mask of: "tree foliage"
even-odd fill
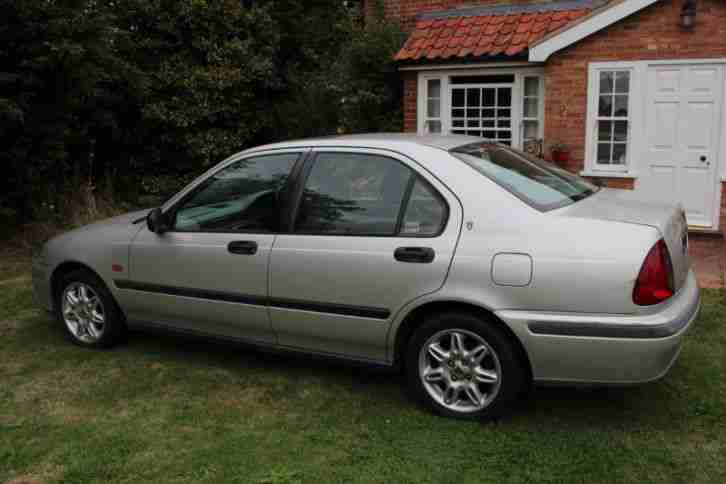
[[[295,137],[336,133],[399,129],[402,89],[391,57],[402,41],[398,27],[379,20],[365,26],[354,3],[337,0],[0,0],[0,161],[8,174],[0,182],[0,219],[33,220],[62,214],[75,203],[87,204],[100,197],[134,199],[140,191],[153,192],[176,188],[191,175],[235,152],[255,144]]]

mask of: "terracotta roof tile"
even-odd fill
[[[510,57],[522,55],[530,45],[546,35],[559,29],[589,13],[588,7],[570,10],[506,14],[491,13],[475,16],[419,20],[404,45],[394,58],[398,61],[460,57],[459,58],[471,57],[500,56]]]

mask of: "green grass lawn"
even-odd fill
[[[133,334],[128,344],[110,351],[86,351],[67,342],[58,326],[33,306],[26,262],[0,261],[0,482],[246,482],[255,483],[332,482],[431,483],[518,482],[671,482],[675,483],[726,482],[726,294],[705,290],[702,314],[689,335],[679,362],[664,380],[644,387],[625,389],[539,389],[507,419],[497,422],[462,422],[433,416],[408,401],[401,378],[395,373],[295,357],[274,355],[163,336]]]

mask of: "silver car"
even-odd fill
[[[462,136],[358,135],[305,140],[258,147],[234,155],[202,175],[159,208],[128,214],[71,231],[49,241],[34,263],[34,289],[39,302],[54,313],[72,341],[85,347],[104,348],[122,341],[128,328],[156,328],[292,351],[319,354],[403,368],[412,396],[433,410],[447,416],[467,418],[499,415],[532,383],[549,383],[622,385],[648,382],[663,377],[677,358],[684,334],[697,315],[701,298],[687,252],[687,225],[682,208],[639,201],[636,192],[599,188],[578,177],[509,147]]]

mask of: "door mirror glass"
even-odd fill
[[[176,209],[174,220],[174,230],[188,232],[256,232],[267,233],[276,231],[279,221],[279,193],[299,156],[299,153],[286,153],[248,158],[234,162],[211,176],[196,188],[195,192]]]
[[[155,208],[148,213],[146,220],[148,229],[152,232],[159,234],[165,232],[167,228],[164,219],[163,214],[160,208]]]

